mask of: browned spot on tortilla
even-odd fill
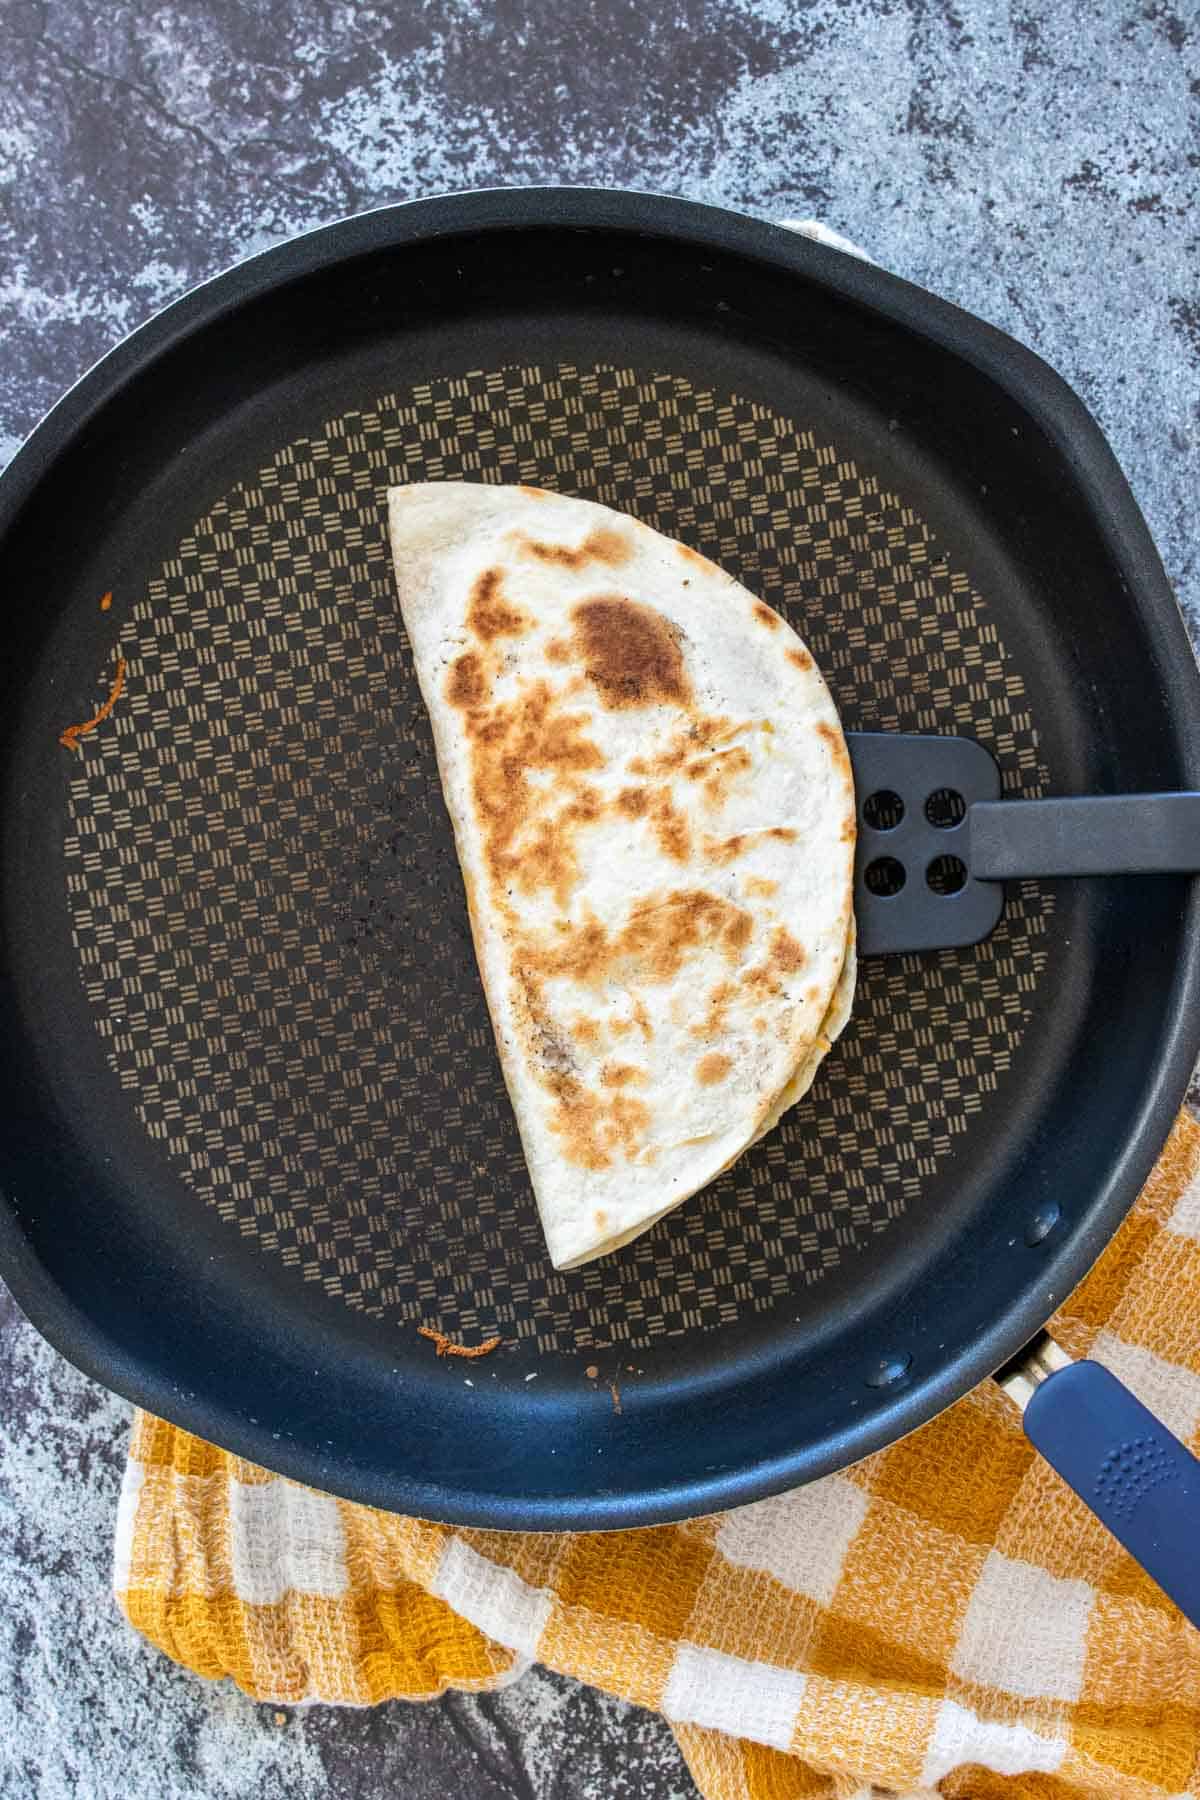
[[[844,820],[840,835],[842,842],[855,843],[857,834],[856,816],[852,811]]]
[[[649,791],[644,787],[628,787],[620,791],[616,798],[617,809],[627,818],[636,818],[644,816],[649,809],[650,801]]]
[[[674,805],[669,791],[664,790],[654,796],[650,814],[659,846],[663,853],[676,861],[685,862],[691,855],[691,832],[686,818]]]
[[[681,559],[694,566],[707,569],[714,566],[705,556],[682,543],[676,543],[676,550]]]
[[[776,967],[785,974],[796,973],[807,962],[807,956],[802,946],[782,925],[773,933],[771,941],[771,956]]]
[[[595,985],[612,978],[631,986],[638,982],[667,983],[676,977],[686,961],[698,948],[719,948],[729,961],[736,964],[754,929],[751,915],[728,900],[701,889],[690,889],[651,898],[634,909],[625,925],[613,937],[594,917],[577,926],[551,946],[529,948],[529,967],[542,977],[565,976],[584,985]],[[634,1002],[634,1019],[649,1036],[649,1022],[639,1001]]]
[[[734,907],[734,917],[730,918],[723,929],[722,938],[731,951],[739,954],[748,944],[753,932],[753,920],[750,914]]]
[[[606,527],[598,527],[588,534],[578,547],[541,542],[522,536],[517,540],[522,553],[548,564],[577,570],[592,562],[615,568],[627,561],[632,553],[632,547],[619,531]]]
[[[462,654],[451,666],[446,685],[447,698],[450,704],[463,710],[472,711],[482,706],[485,700],[487,687],[482,659],[475,651]]]
[[[818,734],[828,746],[836,765],[845,771],[849,771],[849,757],[841,734],[824,719],[817,723],[815,728]]]
[[[766,996],[778,996],[782,991],[782,984],[770,964],[759,964],[747,970],[742,977],[744,987],[758,1000]]]
[[[765,1018],[760,1015],[755,1017],[752,1023],[754,1031],[761,1036],[767,1030],[767,1022]]]
[[[703,756],[697,757],[687,764],[684,773],[689,780],[701,782],[706,799],[714,809],[723,804],[736,777],[752,769],[754,759],[743,745],[736,744],[725,748],[717,748]]]
[[[679,772],[688,761],[704,752],[727,744],[752,728],[752,721],[736,723],[723,716],[693,718],[670,739],[663,749],[652,756],[630,759],[628,771],[635,775],[667,776]]]
[[[493,884],[503,890],[514,884],[527,894],[547,885],[563,896],[575,874],[574,838],[578,829],[600,817],[600,798],[578,779],[583,773],[602,767],[603,755],[585,732],[586,716],[559,710],[549,684],[534,681],[514,699],[468,719],[466,730],[473,747],[473,796],[483,829],[485,862]],[[536,770],[553,773],[556,805],[553,812],[528,777]]]
[[[749,898],[771,898],[778,890],[778,882],[768,878],[752,875],[743,877],[742,886],[743,893]]]
[[[603,807],[597,791],[585,785],[577,785],[571,798],[555,813],[533,823],[508,871],[523,892],[531,892],[539,888],[552,888],[559,903],[566,906],[578,872],[578,865],[575,853],[575,835],[578,827],[594,823],[602,816]]]
[[[519,635],[528,629],[530,620],[503,597],[501,571],[493,569],[482,573],[472,587],[466,618],[467,627],[484,643],[490,643],[499,637]]]
[[[589,1089],[573,1075],[556,1073],[547,1080],[557,1103],[550,1121],[551,1129],[561,1138],[564,1157],[570,1162],[594,1171],[610,1167],[617,1156],[631,1161],[650,1124],[650,1110],[643,1102],[625,1094],[601,1095]]]
[[[805,997],[811,1003],[816,1003],[820,998],[820,990],[818,986],[812,985],[806,991]]]
[[[572,1036],[576,1042],[585,1047],[594,1047],[600,1042],[601,1028],[600,1022],[585,1015],[581,1015],[572,1022],[570,1029]]]
[[[691,1035],[702,1040],[710,1040],[718,1036],[724,1028],[727,1008],[736,996],[737,990],[733,984],[724,981],[712,989],[708,998],[708,1005],[704,1018],[690,1027]]]
[[[571,646],[566,640],[557,638],[549,641],[545,646],[544,653],[547,660],[554,664],[562,664],[571,660]]]
[[[579,658],[607,707],[617,710],[663,703],[686,705],[692,700],[678,635],[668,620],[653,608],[623,596],[611,596],[584,601],[573,609]]]
[[[763,839],[773,839],[786,842],[794,842],[798,834],[790,827],[768,827],[733,835],[724,839],[707,839],[704,846],[706,856],[719,864],[731,862]],[[774,891],[778,883],[770,883],[764,892],[769,893]],[[748,886],[752,878],[747,878],[747,891],[754,891]]]
[[[609,1088],[619,1088],[634,1083],[644,1083],[648,1078],[645,1070],[635,1065],[624,1063],[608,1063],[602,1068],[600,1079],[603,1086]]]
[[[762,624],[772,631],[776,630],[781,622],[780,618],[772,609],[761,602],[754,602],[754,616]]]
[[[700,1059],[696,1066],[696,1078],[704,1086],[714,1085],[726,1079],[732,1068],[732,1060],[729,1056],[719,1052],[710,1052]]]
[[[795,666],[803,671],[811,670],[814,665],[812,656],[802,646],[787,649],[786,656]]]
[[[714,839],[707,839],[704,847],[707,858],[719,864],[728,863],[742,854],[751,840],[750,834],[741,833],[722,840]]]
[[[542,499],[550,497],[549,491],[537,486],[525,484],[518,484],[518,491],[531,498]]]

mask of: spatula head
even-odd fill
[[[855,900],[859,950],[864,955],[912,952],[969,945],[986,938],[998,923],[1004,904],[1003,883],[974,880],[970,872],[968,810],[972,803],[1000,798],[1000,773],[991,755],[977,742],[966,738],[882,733],[847,734],[857,793],[859,830],[855,875]]]

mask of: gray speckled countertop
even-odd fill
[[[452,188],[512,182],[588,182],[677,192],[776,216],[819,216],[860,242],[881,262],[1010,330],[1058,367],[1096,413],[1132,483],[1197,639],[1200,635],[1200,571],[1195,524],[1200,430],[1200,29],[1166,0],[1102,0],[1086,14],[1054,0],[677,0],[665,7],[599,0],[585,12],[545,0],[439,0],[393,8],[310,0],[95,6],[0,0],[5,75],[0,100],[0,464],[70,381],[151,311],[236,258],[355,209]],[[306,1796],[570,1800],[662,1800],[695,1792],[662,1722],[536,1670],[502,1695],[364,1713],[264,1708],[176,1669],[125,1628],[109,1599],[109,1549],[129,1411],[63,1363],[0,1296],[0,1789],[2,1797]]]

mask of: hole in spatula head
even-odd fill
[[[966,813],[966,805],[962,795],[951,788],[939,788],[929,795],[925,805],[926,818],[931,825],[940,829],[949,829],[962,823]]]
[[[862,812],[865,823],[872,829],[880,831],[893,829],[902,821],[905,809],[901,797],[892,790],[882,789],[871,794],[863,803]]]
[[[926,874],[927,885],[936,895],[947,896],[959,892],[966,883],[967,873],[964,863],[958,857],[946,855],[936,858],[928,867]]]
[[[880,857],[869,863],[864,873],[864,883],[873,896],[884,897],[898,894],[905,884],[906,874],[904,867],[897,859],[890,857]]]

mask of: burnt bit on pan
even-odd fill
[[[688,706],[692,697],[677,629],[657,610],[623,596],[608,596],[587,600],[573,609],[578,657],[606,706],[616,710],[666,703]]]

